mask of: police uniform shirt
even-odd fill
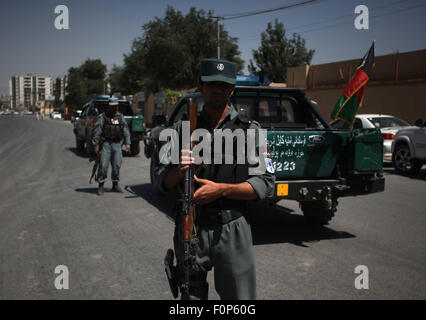
[[[105,122],[103,113],[101,113],[97,118],[96,124],[95,125],[93,134],[92,143],[95,147],[99,147],[99,140],[103,133],[104,123]],[[116,117],[121,117],[123,124],[123,129],[124,141],[126,145],[130,145],[131,144],[130,133],[127,123],[124,118],[124,117],[121,113],[117,112],[115,116]]]
[[[267,197],[272,196],[274,191],[275,176],[272,170],[267,170],[262,174],[249,176],[246,182],[250,183],[260,201]],[[213,129],[222,129],[239,115],[232,103],[230,109],[222,121],[218,124],[217,128],[211,128],[211,123],[207,113],[204,109],[198,116],[197,123],[197,128],[202,128],[207,130],[213,135]],[[160,163],[156,170],[155,175],[158,180],[158,186],[161,192],[169,192],[164,186],[164,180],[168,173],[173,169],[180,166],[177,164],[171,164],[164,165]],[[255,121],[250,121],[249,125],[246,129],[252,129],[259,130],[260,128],[259,124]],[[182,121],[179,121],[174,124],[173,128],[177,131],[180,138],[181,132]],[[265,161],[263,153],[260,154],[255,154],[259,157],[259,161]],[[256,153],[259,149],[259,139],[256,139]],[[214,177],[207,180],[215,181]],[[213,149],[211,151],[213,155]]]

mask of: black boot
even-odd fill
[[[123,190],[119,187],[118,182],[113,182],[113,184],[112,191],[114,192],[123,193]]]
[[[97,191],[97,195],[101,196],[102,195],[104,194],[104,183],[99,183],[98,189]]]

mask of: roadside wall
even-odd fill
[[[358,113],[378,113],[394,115],[412,124],[419,118],[426,120],[426,49],[417,51],[376,57],[371,79],[368,83],[363,105]],[[326,118],[330,119],[330,114],[348,82],[355,73],[361,59],[357,59],[313,66],[303,66],[287,69],[288,87],[294,86],[305,90],[308,96],[317,102],[320,110]]]

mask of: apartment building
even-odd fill
[[[65,100],[66,92],[67,80],[67,76],[61,76],[63,77],[58,77],[55,79],[54,88],[54,94],[55,98],[61,101],[63,101]]]
[[[51,76],[45,76],[31,75],[15,75],[10,78],[9,83],[9,87],[10,103],[12,108],[32,108],[40,105],[40,103],[50,99],[54,98],[53,89],[53,80]]]

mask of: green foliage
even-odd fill
[[[68,94],[65,98],[65,103],[69,105],[81,105],[83,97],[94,93],[101,94],[105,92],[105,80],[107,67],[102,62],[100,59],[87,59],[80,67],[71,67],[68,71],[67,89]]]
[[[311,62],[315,50],[308,50],[305,46],[305,40],[300,35],[293,33],[292,38],[288,39],[286,36],[286,31],[283,24],[276,19],[273,27],[271,22],[268,23],[266,31],[261,33],[261,45],[258,49],[252,51],[254,60],[256,64],[256,67],[251,59],[248,69],[251,74],[260,74],[262,73],[274,82],[285,82],[286,78],[287,68],[308,64]]]
[[[120,66],[113,65],[113,67],[109,74],[108,73],[108,78],[107,80],[111,87],[111,93],[120,92],[121,92],[121,84],[123,72],[124,67],[118,67]]]
[[[211,18],[212,12],[207,13],[202,10],[198,11],[194,8],[190,9],[189,13],[185,16],[180,12],[169,6],[166,11],[164,18],[155,17],[154,19],[142,26],[143,34],[134,40],[130,53],[124,56],[124,64],[121,84],[123,92],[134,92],[143,89],[156,92],[161,88],[167,88],[178,89],[194,87],[198,81],[200,63],[203,58],[213,58],[217,56],[217,25],[215,20]],[[220,28],[221,57],[237,63],[239,71],[243,69],[243,62],[240,58],[237,42],[237,38],[231,38],[221,25]]]
[[[178,100],[181,97],[187,93],[185,91],[181,91],[169,89],[165,89],[163,92],[163,96],[165,101],[169,103],[175,104]]]

